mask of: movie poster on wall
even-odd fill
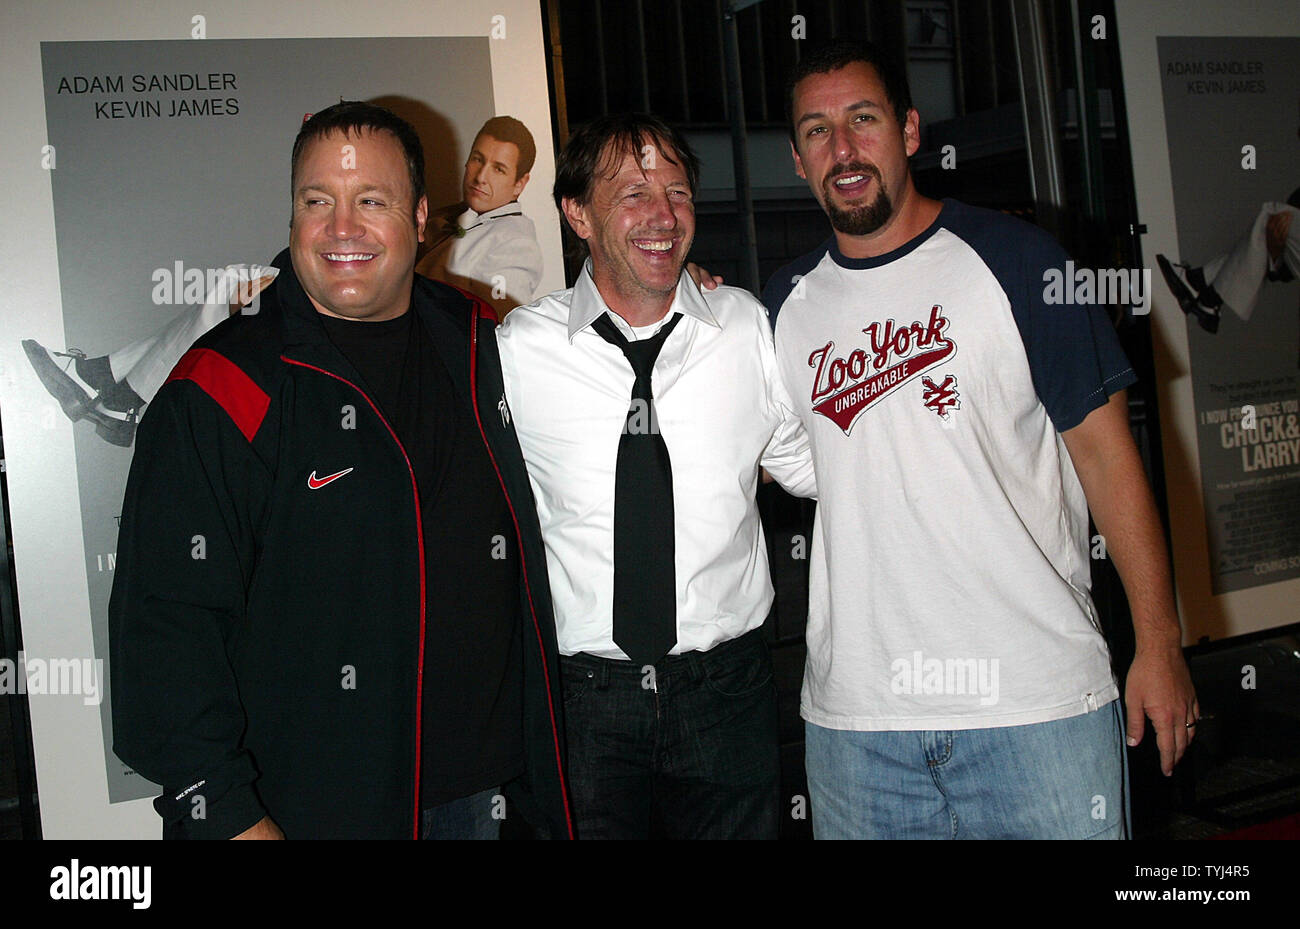
[[[1157,41],[1179,250],[1155,259],[1186,316],[1197,446],[1208,541],[1211,589],[1215,595],[1300,577],[1300,281],[1300,82],[1300,38],[1247,38],[1160,36]]]
[[[344,98],[384,103],[416,126],[426,150],[426,179],[431,212],[459,202],[464,161],[479,125],[496,113],[489,36],[448,37],[243,39],[41,42],[41,60],[47,130],[58,164],[51,177],[64,340],[51,345],[15,331],[30,369],[74,425],[77,480],[95,657],[108,659],[108,612],[121,501],[133,448],[135,422],[191,340],[239,309],[234,278],[221,272],[230,264],[268,264],[288,243],[291,144],[304,116]],[[111,803],[152,796],[159,790],[130,771],[111,753],[111,691],[99,706]],[[540,143],[547,127],[534,127]],[[547,255],[558,273],[558,255]]]

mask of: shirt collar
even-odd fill
[[[588,327],[605,312],[609,311],[612,316],[617,317],[601,296],[592,276],[592,261],[588,257],[574,287],[569,309],[568,328],[568,338],[571,343],[577,333]],[[721,329],[699,289],[687,272],[683,269],[668,316],[675,312],[680,312],[710,326]],[[625,324],[620,317],[615,322]]]
[[[521,213],[520,204],[515,200],[481,214],[477,213],[473,210],[468,208],[459,216],[460,226],[465,227],[480,220],[496,218],[505,214]]]

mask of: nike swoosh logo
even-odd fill
[[[319,489],[332,482],[353,471],[355,469],[350,467],[346,469],[318,479],[314,470],[309,476],[307,480],[308,487],[313,490]]]

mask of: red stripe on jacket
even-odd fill
[[[212,349],[191,349],[180,360],[167,379],[166,383],[176,380],[190,380],[212,398],[229,416],[246,439],[251,442],[263,422],[271,399],[244,371],[224,356]]]

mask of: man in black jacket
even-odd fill
[[[410,126],[378,106],[340,102],[306,121],[294,145],[292,238],[257,314],[233,317],[193,344],[141,421],[123,512],[110,621],[115,752],[165,791],[155,802],[168,837],[489,837],[499,828],[507,795],[541,835],[572,837],[565,787],[554,623],[534,502],[506,406],[490,308],[460,291],[413,275],[415,255],[427,215],[421,145]]]

